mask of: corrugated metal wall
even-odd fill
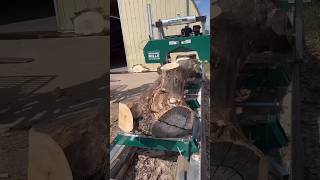
[[[147,7],[147,3],[150,3],[152,8],[152,21],[153,23],[160,19],[165,19],[177,17],[177,15],[185,16],[185,0],[118,0],[118,4],[123,36],[126,54],[127,64],[129,72],[133,66],[138,64],[142,64],[152,70],[156,70],[156,68],[160,65],[156,64],[145,64],[143,53],[143,48],[148,40],[148,26]],[[172,35],[179,34],[183,26],[173,26],[165,30],[165,35]],[[193,0],[190,1],[189,15],[194,15],[199,16],[199,12]],[[158,34],[157,29],[153,28],[154,32],[154,36],[157,38]]]
[[[107,6],[108,0],[54,0],[55,4],[57,22],[58,26],[58,31],[61,32],[72,32],[74,31],[74,27],[71,19],[75,16],[75,13],[81,11],[85,9],[90,9],[101,8],[105,10],[107,12],[109,12],[109,8]]]

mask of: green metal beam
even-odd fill
[[[156,150],[165,151],[177,152],[188,158],[192,155],[191,154],[199,152],[199,149],[195,140],[191,139],[192,140],[178,139],[167,139],[150,137],[137,135],[127,134],[123,133],[119,133],[116,137],[114,141],[115,144],[123,145],[131,147],[134,147],[143,148]]]

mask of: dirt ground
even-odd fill
[[[111,74],[110,77],[110,143],[113,141],[116,135],[120,130],[118,127],[117,123],[118,113],[118,103],[120,102],[124,103],[134,99],[139,98],[140,95],[149,88],[152,83],[157,79],[158,75],[156,72],[151,72],[149,73],[145,73],[115,74]]]
[[[28,130],[34,124],[41,121],[55,118],[70,113],[75,113],[82,109],[85,109],[94,104],[94,100],[105,98],[107,89],[106,78],[107,64],[105,60],[107,57],[106,48],[107,50],[106,37],[86,37],[82,38],[65,38],[43,39],[13,40],[0,40],[0,57],[3,61],[6,57],[31,58],[34,60],[29,63],[13,64],[0,64],[0,71],[0,162],[0,175],[8,175],[7,179],[24,179],[27,174],[28,152]],[[15,128],[7,128],[8,124]],[[88,51],[78,51],[80,50],[86,49]],[[75,63],[77,68],[73,68]]]
[[[308,62],[302,66],[301,79],[301,100],[302,104],[301,111],[302,115],[301,124],[303,137],[304,149],[304,168],[304,176],[306,180],[320,180],[320,139],[319,141],[320,133],[320,129],[319,125],[320,121],[320,96],[319,92],[320,88],[320,47],[316,44],[315,39],[312,35],[308,34],[306,36],[306,53]]]

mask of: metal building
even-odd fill
[[[133,66],[140,64],[152,70],[156,70],[159,64],[145,64],[145,61],[143,53],[143,49],[149,39],[148,22],[147,3],[151,4],[152,23],[154,23],[160,19],[166,19],[173,18],[179,16],[187,16],[187,14],[192,15],[199,16],[200,14],[198,9],[194,0],[190,0],[187,3],[186,0],[118,0],[118,5],[122,31],[127,64],[128,70],[131,71]],[[164,30],[167,35],[171,35],[180,34],[182,26],[174,26]],[[153,28],[153,33],[157,39],[158,32],[156,28]],[[189,4],[189,6],[185,5]]]

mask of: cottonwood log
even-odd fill
[[[185,86],[188,79],[194,78],[197,74],[197,68],[198,64],[196,60],[191,59],[174,62],[163,65],[160,69],[160,75],[151,88],[144,93],[138,101],[129,102],[125,105],[121,104],[119,106],[119,127],[126,132],[135,131],[140,132],[146,135],[152,135],[156,137],[181,137],[191,133],[192,129],[194,113],[187,105],[185,101]]]
[[[104,14],[103,10],[99,9],[89,10],[91,9],[86,9],[82,11],[75,14],[77,15],[73,18],[73,22],[75,31],[76,34],[85,35],[90,35],[94,34],[101,33],[104,31],[107,31],[107,29],[109,21]]]
[[[71,170],[68,162],[62,149],[51,137],[44,133],[37,132],[33,130],[29,130],[29,149],[28,154],[29,152],[28,161],[28,179],[37,180],[49,179],[52,180],[71,180],[73,179]]]
[[[33,128],[37,133],[32,135],[30,141],[33,147],[29,147],[33,150],[29,154],[30,157],[37,157],[43,155],[43,151],[48,152],[43,159],[58,159],[55,157],[60,157],[57,163],[61,165],[61,167],[70,167],[74,179],[86,179],[96,177],[103,177],[106,170],[107,158],[108,153],[107,149],[108,139],[108,129],[106,121],[105,105],[101,104],[89,108],[80,110],[61,116],[57,118],[39,122],[39,123],[33,126]],[[51,163],[43,164],[42,168],[49,172]],[[66,156],[67,162],[63,160],[62,152]],[[69,174],[63,173],[67,176],[60,179],[68,179]],[[53,147],[58,151],[53,151],[52,147]],[[61,152],[59,149],[60,146]]]

